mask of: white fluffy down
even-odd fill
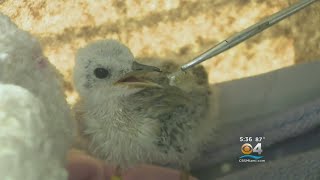
[[[38,41],[28,33],[21,30],[5,16],[0,13],[0,84],[2,84],[0,88],[0,139],[1,152],[0,155],[0,175],[1,179],[24,179],[28,180],[53,179],[66,179],[66,174],[63,168],[65,164],[65,157],[73,136],[73,129],[69,107],[65,100],[62,85],[62,79],[60,75],[53,65],[51,65],[44,55]],[[10,86],[3,84],[13,84]]]

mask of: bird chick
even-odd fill
[[[87,140],[89,153],[123,169],[135,165],[144,163],[167,164],[174,164],[185,170],[189,170],[189,162],[198,155],[203,143],[207,141],[212,128],[208,125],[211,121],[206,117],[209,108],[207,75],[202,68],[195,68],[195,72],[202,74],[198,80],[196,76],[188,82],[194,82],[194,88],[186,90],[178,86],[171,86],[167,76],[171,71],[168,64],[163,65],[162,73],[158,68],[138,63],[128,48],[115,40],[102,40],[90,44],[78,51],[74,71],[74,82],[76,89],[79,93],[80,99],[75,108],[79,124],[81,137]]]

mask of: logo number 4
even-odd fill
[[[259,155],[263,152],[262,148],[261,143],[259,143],[253,148],[253,152],[260,154]]]

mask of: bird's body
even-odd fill
[[[89,57],[87,50],[95,46],[99,49],[104,50],[114,46],[124,48],[124,46],[114,41],[100,41],[86,48],[80,50],[76,64],[75,70],[75,83],[80,93],[80,100],[76,106],[80,128],[81,135],[87,139],[89,143],[89,152],[94,155],[112,164],[117,165],[123,168],[138,164],[146,163],[167,164],[176,164],[183,168],[188,168],[189,162],[197,156],[203,144],[208,138],[211,128],[206,126],[204,130],[203,124],[208,124],[207,114],[209,106],[208,97],[208,87],[206,74],[202,68],[197,68],[193,71],[188,73],[194,79],[188,79],[186,82],[193,85],[193,89],[179,88],[179,84],[176,86],[171,86],[167,77],[168,72],[145,72],[139,75],[135,74],[129,78],[125,75],[121,75],[114,79],[120,79],[124,76],[126,86],[115,86],[114,83],[110,84],[106,82],[102,85],[98,84],[99,78],[93,83],[88,86],[87,81],[80,82],[77,78],[81,77],[88,78],[83,72],[93,72],[93,70],[85,70],[87,66],[76,65],[86,60],[81,57]],[[108,64],[108,57],[100,56],[106,63],[92,63],[93,66],[100,67],[107,69],[115,63]],[[128,61],[122,60],[116,57],[120,54],[118,52],[115,56],[108,56],[117,60],[117,63],[133,63],[133,56],[128,57]],[[122,72],[127,70],[115,67],[108,72],[111,74],[118,74],[113,71],[117,71]],[[194,72],[203,75],[199,77],[194,76]],[[102,53],[98,51],[90,53]],[[123,74],[130,74],[130,71]],[[127,54],[128,49],[124,49]],[[147,83],[141,85],[140,82]],[[90,87],[85,91],[85,87]],[[165,67],[163,70],[169,69]]]

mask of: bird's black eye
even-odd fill
[[[100,79],[102,79],[106,78],[109,74],[108,70],[104,68],[96,68],[94,71],[95,76]]]

